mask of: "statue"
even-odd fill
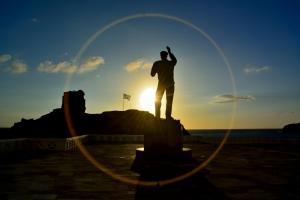
[[[155,109],[155,117],[160,118],[161,101],[163,96],[164,92],[166,92],[166,112],[165,110],[166,119],[172,119],[171,115],[172,111],[172,106],[175,86],[174,77],[174,68],[177,62],[177,61],[176,57],[172,54],[170,49],[167,45],[167,52],[165,51],[161,51],[160,54],[161,60],[154,62],[154,63],[151,70],[151,76],[154,77],[157,72],[158,76],[158,84],[156,92]],[[168,54],[172,60],[168,60],[167,58]]]
[[[175,83],[174,78],[174,68],[177,62],[176,57],[171,53],[171,49],[167,46],[167,51],[160,51],[161,60],[154,62],[151,71],[151,75],[152,77],[158,74],[158,84],[156,92],[155,109],[155,119],[150,131],[144,133],[144,147],[136,149],[136,158],[131,169],[139,173],[142,173],[149,169],[152,171],[156,171],[167,169],[175,163],[179,165],[189,163],[195,164],[192,155],[192,149],[183,147],[183,139],[184,129],[179,120],[174,120],[172,117],[172,107],[174,92],[174,87]],[[162,96],[166,91],[166,120],[160,118],[160,113]],[[170,56],[171,60],[167,59],[168,55]]]

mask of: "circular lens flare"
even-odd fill
[[[164,180],[156,181],[145,181],[132,179],[116,173],[112,170],[102,164],[94,158],[81,142],[76,143],[79,149],[86,158],[97,168],[108,175],[116,179],[125,183],[144,186],[155,187],[159,185],[162,186],[174,183],[185,179],[193,175],[203,169],[208,163],[214,159],[216,155],[220,152],[222,148],[225,144],[229,136],[231,130],[233,126],[236,112],[236,102],[232,102],[232,113],[230,117],[229,127],[225,133],[223,138],[219,145],[209,157],[203,162],[198,166],[189,172],[185,174],[172,178]],[[74,64],[78,64],[81,56],[96,38],[109,29],[120,24],[134,19],[150,17],[155,18],[159,18],[166,19],[178,22],[185,25],[198,32],[208,40],[215,48],[219,54],[222,58],[225,64],[228,71],[231,82],[232,88],[232,94],[236,96],[236,87],[234,78],[232,70],[230,65],[225,55],[222,50],[213,39],[213,38],[201,29],[188,21],[175,16],[168,15],[159,13],[142,13],[128,16],[118,19],[108,24],[100,29],[87,40],[81,48],[77,54],[75,58]],[[68,128],[72,136],[77,136],[77,132],[70,116],[70,110],[67,105],[65,108],[65,116]],[[71,73],[67,78],[65,86],[65,89],[68,90],[72,77]],[[68,100],[66,98],[67,104],[68,106]]]

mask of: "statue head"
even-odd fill
[[[161,51],[160,54],[161,59],[163,60],[167,60],[168,52],[164,51]]]

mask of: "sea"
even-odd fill
[[[292,133],[287,134],[282,132],[282,129],[232,129],[234,130],[230,130],[230,137],[238,138],[242,137],[249,138],[257,138],[261,137],[266,138],[290,139],[300,139],[300,133]],[[188,131],[191,135],[195,136],[212,137],[223,137],[224,135],[228,130],[220,129],[209,130],[197,129],[189,129]]]

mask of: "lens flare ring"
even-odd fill
[[[215,158],[215,157],[221,150],[225,144],[228,138],[234,123],[234,120],[236,112],[236,102],[232,102],[232,111],[228,130],[224,134],[223,138],[219,145],[209,157],[199,165],[192,170],[184,174],[168,179],[157,181],[144,181],[132,179],[116,173],[112,170],[108,168],[95,159],[89,152],[81,142],[77,143],[78,148],[87,159],[98,169],[117,180],[125,183],[130,184],[148,187],[152,187],[163,186],[177,182],[185,179],[193,175],[201,170],[211,161]],[[93,43],[95,39],[103,33],[111,28],[116,26],[120,24],[134,19],[143,18],[158,18],[165,19],[178,22],[187,26],[198,32],[208,40],[215,48],[222,58],[227,68],[231,82],[233,95],[237,96],[236,95],[236,87],[234,78],[232,70],[230,65],[225,55],[222,50],[213,39],[213,38],[201,29],[195,25],[188,21],[175,16],[168,15],[159,13],[142,13],[128,16],[116,20],[106,25],[100,29],[89,38],[80,49],[76,56],[74,60],[75,64],[79,63],[81,57],[88,47]],[[65,116],[68,128],[72,136],[77,136],[75,127],[74,128],[70,113],[70,109],[68,105],[69,100],[67,96],[65,100],[66,105],[64,109]],[[72,73],[67,78],[65,88],[67,90],[72,78]]]

